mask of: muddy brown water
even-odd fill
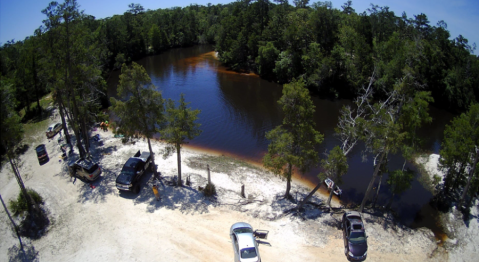
[[[281,123],[283,115],[277,103],[282,94],[282,86],[265,80],[253,74],[242,74],[230,71],[217,60],[212,46],[201,45],[193,47],[170,50],[159,55],[146,57],[136,62],[145,67],[157,89],[162,92],[164,98],[179,99],[181,93],[185,94],[186,101],[191,102],[189,106],[194,109],[200,109],[199,122],[201,124],[202,134],[190,142],[191,146],[230,155],[259,164],[267,149],[268,142],[265,138],[265,133]],[[424,226],[430,228],[440,237],[442,231],[436,220],[437,216],[429,205],[432,195],[415,178],[410,190],[394,198],[393,207],[402,223],[415,228]],[[345,203],[360,203],[363,197],[373,171],[371,155],[364,162],[362,155],[363,145],[358,145],[348,157],[349,171],[343,177],[343,183],[339,186],[344,190],[341,200]],[[316,108],[315,120],[317,129],[324,135],[325,139],[318,150],[321,154],[339,144],[338,140],[333,134],[338,121],[339,111],[345,105],[351,105],[350,100],[330,100],[312,97]],[[431,153],[438,153],[445,126],[454,116],[443,110],[431,107],[430,113],[434,121],[417,132],[424,141],[423,149]],[[377,205],[382,206],[387,204],[390,198],[389,188],[386,182],[387,174],[382,179]],[[313,185],[318,182],[317,174],[322,170],[318,167],[297,177]],[[116,96],[119,71],[114,71],[108,82],[108,96]],[[397,169],[402,167],[404,160],[400,155],[392,155],[390,159],[390,168]],[[412,164],[406,163],[409,168],[416,170]]]

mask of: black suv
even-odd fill
[[[348,259],[348,260],[361,261],[365,260],[367,256],[367,251],[368,247],[367,242],[367,237],[365,231],[363,222],[360,213],[356,211],[349,211],[344,214],[342,218],[341,225],[343,232],[343,236],[345,249],[345,253]]]
[[[150,166],[151,161],[151,157],[149,152],[145,152],[141,153],[138,151],[133,157],[129,158],[127,162],[124,165],[120,173],[116,179],[116,186],[118,190],[123,191],[131,191],[136,194],[138,194],[140,190],[140,180],[142,176],[147,170]]]
[[[70,174],[75,177],[77,177],[81,180],[86,182],[93,181],[99,178],[99,177],[101,173],[101,169],[98,165],[98,164],[88,159],[80,158],[72,164],[69,167]]]
[[[35,148],[38,160],[40,165],[41,165],[49,161],[49,157],[47,153],[46,148],[44,144],[41,144]]]

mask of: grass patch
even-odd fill
[[[50,94],[45,96],[40,100],[40,104],[42,107],[42,115],[29,120],[23,124],[24,132],[24,137],[22,142],[26,144],[35,144],[40,143],[43,139],[45,135],[46,130],[50,124],[51,120],[50,119],[51,111],[47,110],[53,103],[53,101]],[[19,113],[21,117],[25,116],[26,111],[24,107]],[[36,107],[36,102],[32,103],[32,107]]]
[[[263,170],[251,164],[241,160],[226,156],[219,156],[203,155],[198,156],[189,158],[184,162],[191,168],[202,170],[207,170],[207,164],[209,164],[211,172],[225,173],[229,173],[234,170],[238,168],[247,168],[259,172],[263,172]]]
[[[24,212],[28,211],[28,207],[27,202],[24,196],[22,191],[21,190],[17,197],[17,200],[13,199],[9,201],[9,207],[16,216],[20,215]],[[31,189],[27,189],[27,194],[36,202],[34,203],[43,204],[43,199],[35,190]]]

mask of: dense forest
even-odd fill
[[[464,111],[479,98],[479,58],[473,54],[474,49],[462,35],[451,41],[445,20],[434,26],[430,24],[426,15],[421,13],[410,19],[404,12],[399,16],[385,7],[373,5],[366,12],[356,13],[350,0],[337,9],[329,1],[311,3],[307,0],[294,0],[295,6],[290,6],[287,0],[242,0],[223,5],[177,7],[168,9],[146,10],[139,4],[130,4],[123,15],[99,19],[76,10],[78,14],[66,18],[65,13],[73,10],[58,10],[52,4],[41,11],[45,14],[44,23],[29,37],[22,41],[4,43],[0,50],[0,70],[2,82],[13,86],[17,109],[27,107],[52,90],[56,78],[51,69],[53,64],[59,65],[71,58],[76,63],[90,66],[89,83],[101,92],[111,70],[119,69],[124,62],[128,62],[172,48],[203,44],[213,44],[222,62],[234,70],[244,70],[256,72],[265,78],[287,84],[294,79],[302,78],[310,90],[326,95],[349,98],[357,96],[360,89],[375,74],[375,86],[386,93],[398,79],[410,73],[417,81],[417,90],[431,91],[436,105],[455,111]],[[66,48],[72,49],[74,57],[63,57]]]

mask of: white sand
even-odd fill
[[[296,204],[277,198],[285,191],[285,182],[277,177],[262,171],[243,167],[233,168],[227,173],[211,172],[212,180],[216,185],[218,194],[215,200],[206,198],[196,189],[206,184],[207,170],[189,168],[186,161],[203,153],[186,148],[182,151],[182,172],[184,180],[189,174],[193,183],[191,187],[176,188],[167,184],[177,173],[176,155],[163,159],[157,155],[156,161],[163,178],[160,188],[162,200],[157,203],[150,188],[153,180],[150,172],[145,175],[140,194],[119,193],[115,186],[115,179],[124,162],[139,149],[143,151],[148,149],[146,142],[140,140],[134,145],[124,145],[110,133],[99,132],[105,144],[97,147],[94,143],[92,153],[102,168],[103,173],[100,179],[94,183],[95,190],[78,179],[74,185],[66,170],[65,163],[58,161],[60,153],[56,141],[45,142],[51,161],[40,167],[34,151],[34,144],[22,157],[24,166],[20,169],[26,186],[34,189],[44,197],[46,209],[50,212],[51,224],[42,238],[32,241],[25,240],[30,248],[34,246],[38,261],[233,261],[233,255],[229,232],[230,225],[240,220],[249,223],[256,229],[269,230],[268,245],[260,245],[260,251],[263,261],[315,261],[330,260],[345,261],[342,233],[337,227],[342,213],[330,215],[312,205],[306,205],[303,219],[290,215],[283,215],[283,211],[293,208]],[[447,254],[436,250],[437,246],[430,230],[413,230],[397,225],[387,217],[379,218],[364,214],[369,246],[367,261],[447,261]],[[3,209],[0,213],[0,261],[7,261],[18,254],[13,247],[18,245],[18,241],[10,228],[8,219]],[[0,193],[6,201],[17,196],[19,189],[9,169],[3,168],[0,178]],[[295,181],[291,193],[301,199],[310,189]],[[239,196],[241,184],[245,184],[250,201]],[[321,194],[316,194],[312,201],[319,204],[327,198]],[[153,148],[157,154],[165,145],[155,141]]]

